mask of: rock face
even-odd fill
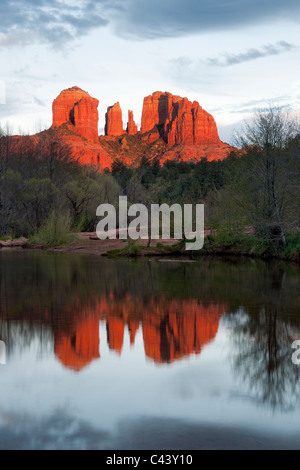
[[[135,135],[138,131],[138,129],[133,118],[133,111],[129,110],[128,111],[128,120],[126,132],[130,135]]]
[[[154,126],[157,126],[161,136],[169,146],[182,144],[193,145],[218,145],[222,143],[219,138],[216,124],[214,119],[210,114],[203,110],[197,101],[191,102],[186,98],[175,96],[167,92],[154,92],[153,94],[146,97],[143,104],[141,127],[141,132],[144,133],[152,130]]]
[[[99,102],[97,99],[93,98],[86,92],[77,87],[73,87],[62,91],[58,97],[53,102],[52,108],[53,112],[53,127],[58,127],[63,124],[67,123],[74,126],[74,131],[79,135],[89,140],[98,141],[98,110],[97,110]]]
[[[105,135],[108,136],[118,136],[123,134],[124,133],[123,126],[122,113],[119,102],[118,102],[114,104],[114,105],[107,108],[107,112],[105,116]]]
[[[144,98],[140,133],[135,123],[132,110],[128,110],[128,120],[126,132],[123,128],[122,112],[119,102],[107,108],[105,123],[105,135],[98,136],[98,107],[99,101],[78,87],[74,87],[63,90],[53,102],[53,123],[51,128],[32,136],[10,136],[10,144],[13,150],[21,155],[30,148],[34,149],[48,139],[58,145],[69,149],[70,157],[82,165],[92,165],[100,171],[111,170],[113,163],[117,160],[129,167],[138,165],[144,157],[149,161],[158,161],[161,166],[167,161],[196,162],[205,157],[208,161],[217,160],[224,160],[232,150],[236,154],[240,154],[239,150],[223,142],[219,138],[214,118],[202,108],[196,100],[192,102],[185,98],[166,92],[156,92]]]

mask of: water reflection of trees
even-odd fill
[[[234,347],[233,362],[233,369],[243,384],[247,384],[255,400],[262,404],[267,404],[274,409],[279,408],[285,411],[293,410],[300,402],[300,385],[299,381],[300,373],[299,366],[293,364],[291,358],[293,351],[291,347],[292,343],[296,338],[300,338],[300,329],[297,325],[298,321],[296,316],[294,325],[291,321],[289,306],[284,299],[286,299],[287,280],[285,271],[281,269],[274,269],[270,275],[266,284],[267,289],[262,295],[263,304],[249,310],[243,309],[240,314],[227,316],[230,322]]]
[[[46,325],[27,321],[11,321],[7,320],[1,321],[0,319],[0,338],[6,343],[6,348],[10,355],[17,351],[17,350],[23,353],[34,345],[38,359],[53,349],[53,333],[50,327]]]

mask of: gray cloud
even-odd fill
[[[213,113],[215,113],[226,110],[227,112],[235,114],[246,113],[254,113],[258,111],[262,111],[266,110],[266,111],[273,107],[277,109],[288,109],[290,106],[289,102],[290,102],[290,95],[283,95],[281,96],[277,96],[271,99],[273,100],[262,99],[256,100],[256,99],[243,102],[234,105],[230,104],[220,107],[212,108],[210,111]]]
[[[285,52],[297,50],[296,46],[285,41],[280,41],[273,45],[271,44],[262,46],[262,49],[252,48],[242,53],[238,54],[225,54],[224,58],[209,58],[205,60],[209,65],[226,67],[239,64],[245,62],[251,61],[257,59],[281,54]]]
[[[35,96],[34,97],[34,101],[38,106],[42,106],[43,107],[47,106],[47,103],[45,101],[41,100]]]
[[[5,47],[19,45],[23,46],[33,43],[48,43],[57,47],[62,47],[65,43],[82,36],[94,29],[108,25],[108,20],[103,17],[103,8],[108,0],[100,0],[93,2],[83,0],[74,4],[66,0],[2,0],[1,5],[4,14],[1,14],[0,21],[0,46]]]
[[[238,54],[228,53],[223,53],[222,56],[195,59],[188,56],[180,56],[176,58],[169,59],[167,62],[168,72],[178,83],[188,84],[190,89],[194,86],[199,87],[199,85],[204,86],[208,92],[211,87],[214,91],[214,94],[218,93],[215,89],[215,84],[218,79],[218,74],[217,67],[221,67],[226,68],[246,62],[290,52],[298,50],[300,47],[282,40],[274,44],[269,44],[256,48],[252,48]],[[224,96],[224,86],[221,93]]]
[[[162,0],[124,0],[123,5],[123,12],[115,14],[116,32],[123,37],[145,39],[153,39],[157,38],[183,36],[194,33],[199,33],[207,31],[230,29],[243,27],[248,24],[255,24],[273,21],[277,19],[285,19],[295,21],[299,18],[300,8],[299,0],[251,0]],[[121,3],[116,0],[111,0],[116,6]]]
[[[228,1],[220,0],[113,0],[50,0],[1,0],[2,13],[0,19],[0,47],[19,45],[26,45],[34,42],[47,43],[59,47],[94,30],[105,26],[110,22],[116,34],[125,38],[140,39],[149,39],[185,36],[194,33],[243,27],[248,24],[255,24],[282,19],[295,21],[300,12],[300,0],[263,0],[232,0]]]

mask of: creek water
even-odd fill
[[[277,261],[267,263],[249,259],[201,259],[195,263],[172,260],[114,260],[86,255],[22,251],[18,252],[2,251],[0,255],[0,449],[277,449],[300,449],[300,365],[292,361],[292,342],[300,338],[300,268]]]

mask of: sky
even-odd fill
[[[249,119],[255,111],[272,105],[300,111],[300,0],[52,0],[1,0],[0,33],[0,122],[4,127],[8,125],[13,133],[35,133],[52,125],[52,102],[64,88],[78,86],[99,100],[99,134],[103,133],[106,108],[119,101],[122,109],[125,128],[128,109],[133,110],[136,123],[140,126],[143,98],[156,91],[166,91],[198,101],[203,108],[214,116],[222,140],[231,143],[234,131],[243,119]]]

